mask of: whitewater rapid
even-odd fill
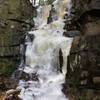
[[[28,39],[25,44],[27,45],[26,50],[25,57],[26,55],[26,60],[24,69],[19,69],[22,70],[30,75],[32,74],[36,74],[37,76],[37,80],[34,80],[30,79],[27,81],[23,80],[25,79],[19,81],[18,89],[21,89],[19,96],[22,100],[67,100],[66,96],[63,94],[62,89],[63,89],[62,85],[65,81],[65,76],[67,72],[67,57],[69,54],[73,38],[70,38],[63,36],[63,34],[65,30],[63,29],[65,25],[64,21],[64,16],[67,12],[68,15],[70,13],[71,1],[69,0],[56,0],[53,4],[56,12],[54,16],[56,17],[56,21],[55,18],[52,23],[47,24],[48,18],[50,14],[50,11],[52,6],[50,5],[39,6],[37,9],[37,16],[35,19],[34,17],[35,27],[36,30],[30,31],[27,33],[34,37],[32,41],[30,41],[31,39],[30,40],[27,34],[26,39],[27,40]],[[63,60],[63,64],[62,68],[60,68],[59,55],[59,51],[61,50],[62,52]],[[36,5],[33,3],[34,1],[35,0],[31,1],[33,4],[33,6],[39,5],[38,4],[39,1],[37,0]],[[54,18],[53,16],[52,14],[52,18]]]

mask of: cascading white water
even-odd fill
[[[31,41],[26,42],[27,46],[26,51],[26,65],[23,71],[29,74],[37,74],[38,80],[34,81],[35,80],[23,81],[25,80],[20,80],[18,88],[21,89],[19,96],[22,100],[68,100],[62,92],[62,85],[65,81],[65,75],[67,72],[67,57],[69,53],[73,39],[72,38],[64,37],[63,34],[64,30],[63,28],[65,24],[64,25],[64,20],[63,18],[65,13],[67,13],[66,10],[67,7],[69,9],[70,0],[57,0],[53,3],[56,11],[57,20],[52,20],[54,21],[49,24],[47,24],[47,20],[49,16],[49,13],[51,9],[51,5],[47,5],[41,6],[37,9],[38,13],[36,18],[34,19],[35,23],[36,30],[28,32],[35,37],[32,43]],[[61,69],[59,63],[59,50],[61,50],[63,55],[63,61],[62,72],[59,70]]]

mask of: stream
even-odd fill
[[[17,96],[23,100],[68,100],[62,91],[63,87],[62,84],[65,83],[65,78],[67,71],[67,57],[69,54],[73,38],[71,38],[63,36],[63,34],[65,30],[63,29],[65,25],[65,21],[64,17],[66,13],[69,17],[70,16],[71,4],[71,0],[55,0],[52,5],[50,5],[44,4],[43,6],[38,6],[38,4],[39,4],[39,0],[36,0],[36,3],[34,0],[30,0],[30,1],[33,5],[35,8],[37,5],[37,17],[34,18],[35,26],[32,30],[28,32],[28,34],[25,39],[27,41],[25,42],[26,48],[25,57],[26,59],[24,68],[19,68],[19,70],[21,70],[30,75],[30,79],[27,81],[26,81],[23,79],[20,80],[17,88],[21,90],[20,94]],[[60,50],[62,53],[63,62],[62,66],[60,66],[59,53]],[[51,19],[52,19],[48,24],[48,19],[50,16],[50,12],[52,9],[53,6],[54,12],[55,13],[51,14]],[[34,73],[37,77],[37,79],[35,80],[33,79],[32,81],[32,76]]]

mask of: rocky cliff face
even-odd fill
[[[78,18],[80,16],[87,11],[94,9],[99,9],[100,11],[100,1],[98,0],[72,0],[73,2],[73,8],[76,15]]]
[[[80,36],[75,36],[74,39],[70,54],[70,55],[68,58],[68,73],[66,76],[66,86],[65,84],[66,91],[64,91],[76,100],[99,100],[100,98],[100,94],[99,96],[100,90],[100,48],[99,50],[100,46],[100,0],[73,0],[74,4],[73,6],[76,11],[75,14],[76,23],[78,23],[78,28],[80,31]],[[74,98],[71,94],[69,93],[74,94]]]
[[[29,30],[32,25],[31,21],[33,16],[33,10],[32,6],[29,1],[30,0],[0,0],[0,75],[5,74],[3,75],[11,73],[14,68],[15,68],[16,64],[18,64],[19,56],[20,55],[19,52],[20,41],[23,36],[25,33],[25,32]]]

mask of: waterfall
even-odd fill
[[[69,17],[70,12],[71,2],[70,0],[56,0],[53,2],[54,10],[55,8],[55,12],[54,16],[58,17],[57,18],[52,20],[53,21],[48,24],[47,25],[48,18],[50,14],[50,11],[52,6],[50,5],[38,6],[37,11],[37,16],[38,17],[34,18],[35,26],[35,30],[33,30],[29,31],[27,36],[26,37],[26,52],[25,54],[26,60],[24,69],[19,69],[30,75],[30,78],[34,74],[36,78],[37,76],[36,80],[35,80],[31,78],[26,81],[23,79],[20,80],[17,88],[21,90],[19,97],[20,98],[23,100],[67,100],[66,96],[63,94],[62,89],[63,88],[62,85],[65,81],[65,76],[67,72],[67,57],[69,54],[73,38],[64,37],[63,34],[65,30],[63,29],[65,25],[64,21],[64,15],[67,13]],[[59,51],[61,50],[63,58],[63,63],[62,67],[60,66],[59,57]],[[31,3],[33,3],[33,6],[37,6],[39,1],[40,0],[30,0]],[[29,36],[30,35],[34,37],[32,41]],[[54,18],[53,15],[50,17]]]

